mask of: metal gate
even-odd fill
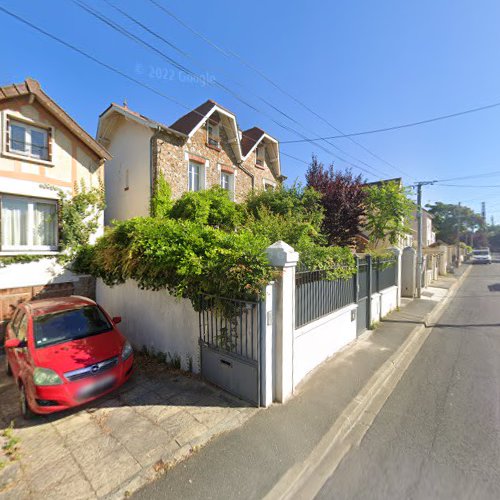
[[[260,303],[216,297],[202,296],[199,316],[200,320],[200,335],[201,373],[204,378],[227,391],[260,407],[260,368],[261,350]]]
[[[358,305],[357,314],[357,335],[359,335],[369,328],[371,321],[371,261],[370,257],[366,257],[358,259],[357,268],[357,301]]]

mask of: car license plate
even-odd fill
[[[108,376],[99,379],[88,384],[83,387],[78,391],[77,395],[77,399],[80,400],[88,399],[97,396],[102,393],[108,390],[115,384],[116,380],[116,376]]]

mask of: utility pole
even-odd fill
[[[422,281],[423,265],[423,254],[422,245],[423,241],[422,228],[422,221],[423,217],[422,210],[422,186],[427,185],[431,185],[438,181],[422,181],[415,183],[417,190],[417,265],[416,274],[417,294],[417,298],[421,298]]]

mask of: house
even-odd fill
[[[97,186],[104,177],[104,162],[111,158],[108,152],[72,119],[62,108],[43,91],[37,81],[29,78],[25,82],[0,87],[0,327],[8,319],[13,307],[20,301],[51,294],[65,294],[77,292],[92,295],[91,284],[70,272],[57,263],[55,258],[60,250],[59,233],[58,192],[50,188],[58,188],[69,194],[73,192],[75,185],[83,182],[87,186]]]
[[[422,208],[422,245],[424,249],[432,245],[436,242],[436,234],[433,228],[433,215],[429,212]],[[414,235],[413,237],[415,246],[418,243],[417,238],[418,223],[417,212],[415,211],[413,215],[412,228]]]
[[[112,159],[107,161],[105,170],[106,202],[105,223],[109,223],[112,219],[122,220],[137,216],[149,215],[150,200],[156,178],[161,174],[171,186],[173,199],[178,198],[187,191],[197,191],[218,185],[227,190],[236,202],[242,202],[250,191],[261,189],[274,189],[282,181],[278,141],[256,126],[241,132],[234,114],[212,100],[208,100],[167,126],[129,109],[127,105],[111,104],[99,117],[97,140],[111,152]]]

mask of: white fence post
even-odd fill
[[[397,307],[401,307],[401,296],[402,290],[401,292],[402,286],[401,288],[402,258],[402,251],[399,247],[394,247],[390,250],[395,254],[396,258],[397,274],[396,281],[397,279]]]
[[[261,382],[261,399],[260,397],[261,406],[268,407],[273,401],[273,385],[274,381],[273,372],[273,336],[274,316],[275,312],[273,308],[273,295],[274,282],[272,282],[265,287],[265,295],[261,303],[261,317],[260,315],[261,327],[260,329],[261,335],[260,341],[261,345],[261,370],[260,374]]]
[[[279,274],[275,284],[275,296],[274,303],[276,307],[274,315],[275,337],[275,382],[274,386],[275,392],[274,399],[279,402],[284,402],[293,394],[293,347],[295,312],[295,272],[299,254],[289,245],[282,241],[278,241],[266,249],[267,254],[270,264],[279,269]]]

